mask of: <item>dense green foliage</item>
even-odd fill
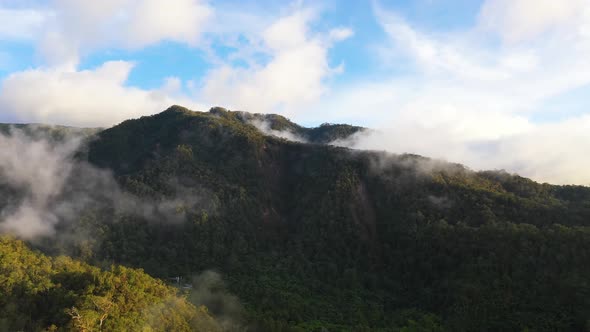
[[[0,331],[60,331],[64,330],[93,331],[221,331],[220,327],[208,313],[205,307],[196,308],[181,297],[177,296],[175,290],[152,278],[140,270],[131,269],[120,266],[114,266],[107,272],[64,256],[50,258],[28,249],[22,242],[0,236]]]
[[[264,135],[248,122],[252,115],[216,108],[208,113],[194,112],[175,106],[160,114],[128,121],[99,133],[83,157],[96,166],[111,170],[124,190],[150,202],[174,201],[181,220],[117,212],[107,207],[91,209],[75,224],[63,225],[63,231],[85,229],[93,238],[47,245],[45,250],[61,250],[99,265],[122,264],[141,268],[160,279],[178,275],[189,277],[211,268],[221,272],[232,292],[237,295],[247,311],[244,328],[254,331],[307,331],[311,330],[350,331],[583,331],[590,328],[590,212],[590,187],[546,185],[500,171],[474,172],[462,166],[416,156],[357,151],[320,144],[302,144]],[[306,131],[320,133],[312,142],[326,142],[344,137],[361,129],[328,125]],[[279,116],[263,116],[272,121],[274,130],[287,129],[302,135],[296,125]],[[213,316],[223,314],[211,306]]]

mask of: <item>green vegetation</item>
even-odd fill
[[[116,263],[141,268],[154,277],[163,278],[179,275],[189,278],[211,268],[222,273],[229,290],[239,298],[246,311],[242,328],[253,331],[583,331],[590,327],[590,187],[546,185],[500,171],[475,172],[458,165],[417,156],[358,151],[318,144],[302,144],[264,135],[248,122],[252,116],[217,108],[206,114],[175,106],[157,115],[128,121],[99,133],[82,158],[101,168],[111,170],[122,188],[143,200],[159,202],[174,201],[181,220],[120,212],[107,206],[91,207],[74,224],[61,225],[60,232],[78,234],[81,229],[94,236],[68,242],[47,240],[38,246],[49,252],[65,252],[102,267]],[[276,130],[287,129],[300,134],[295,124],[279,116],[265,116]],[[346,138],[348,131],[326,134],[314,142],[327,142],[333,137]],[[224,315],[221,309],[208,304],[213,317]],[[46,311],[50,317],[58,311]]]
[[[112,267],[107,272],[64,256],[50,258],[29,249],[20,241],[0,236],[0,331],[61,331],[65,330],[92,331],[222,331],[219,326],[208,313],[205,307],[197,308],[178,295],[174,289],[138,270],[117,266]]]

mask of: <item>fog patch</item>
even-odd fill
[[[436,208],[441,209],[447,209],[452,207],[453,203],[453,201],[447,197],[446,196],[442,196],[428,195],[427,198],[428,202]]]
[[[191,291],[189,297],[190,302],[198,306],[204,305],[218,322],[222,325],[224,331],[239,331],[243,330],[244,309],[237,296],[234,295],[229,292],[220,274],[214,271],[208,270],[193,278]]]
[[[305,143],[309,142],[303,137],[289,130],[279,131],[281,130],[276,130],[271,128],[271,124],[269,121],[258,119],[252,119],[248,122],[259,130],[265,135],[274,136],[296,142]]]
[[[20,130],[12,130],[7,134],[0,134],[0,185],[6,190],[10,187],[18,191],[21,197],[19,206],[9,206],[0,210],[0,232],[12,233],[27,240],[42,235],[52,235],[59,218],[51,205],[54,199],[60,195],[71,172],[73,166],[70,160],[80,144],[81,139],[70,139],[65,144],[53,145],[43,139],[35,139],[28,137]]]
[[[208,209],[210,204],[205,203],[207,192],[202,188],[198,190],[185,188],[176,181],[170,180],[171,196],[161,198],[151,198],[139,197],[124,191],[119,185],[109,170],[100,169],[84,161],[77,159],[75,155],[80,152],[84,140],[82,136],[75,135],[57,142],[45,136],[25,134],[22,130],[11,128],[8,133],[0,134],[0,233],[8,233],[26,240],[36,240],[43,237],[54,237],[59,234],[59,240],[65,241],[86,236],[83,229],[77,229],[74,234],[71,226],[93,211],[110,211],[115,215],[131,215],[155,222],[180,223],[186,220],[186,213],[197,206]]]

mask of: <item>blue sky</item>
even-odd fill
[[[341,0],[316,1],[114,0],[90,1],[68,0],[0,0],[0,118],[0,122],[37,122],[84,126],[110,126],[127,119],[156,113],[175,103],[203,111],[214,105],[251,112],[280,113],[309,127],[324,122],[345,122],[374,127],[379,132],[340,143],[351,147],[415,153],[464,163],[473,168],[502,168],[548,182],[590,184],[590,157],[585,156],[590,148],[590,5],[589,0],[425,0],[405,1],[385,0],[363,1]]]
[[[319,14],[319,18],[310,23],[310,29],[325,31],[338,26],[348,27],[354,31],[354,36],[332,46],[329,50],[328,58],[331,66],[345,65],[346,70],[331,78],[331,83],[336,84],[360,78],[377,79],[384,73],[379,59],[375,55],[375,49],[387,38],[374,13],[375,2],[365,1],[334,0],[325,2],[319,7],[313,2],[309,2]],[[135,65],[125,84],[145,89],[159,88],[166,77],[174,76],[186,81],[202,78],[215,65],[202,48],[163,38],[154,43],[138,49],[129,50],[124,47],[107,47],[94,50],[79,57],[77,70],[91,70],[108,61],[121,60],[134,62]],[[378,6],[395,11],[422,27],[433,31],[461,29],[472,25],[482,2],[471,0],[451,0],[447,1],[435,0],[393,1],[379,1]],[[0,43],[0,78],[5,77],[11,73],[46,65],[32,38],[4,38]],[[239,7],[231,10],[239,11],[243,7],[253,11],[252,15],[263,14],[265,10],[278,17],[282,14],[288,15],[288,7],[306,7],[306,2],[294,2],[283,7],[277,6],[276,1],[252,1],[244,3],[240,1],[211,1],[210,5],[224,8]],[[4,9],[39,10],[51,10],[51,2],[43,1],[30,1],[28,6],[24,7],[16,1],[0,1]],[[234,49],[212,35],[213,41],[211,46],[219,57],[228,56]],[[388,71],[405,71],[404,65],[397,68],[387,68]]]

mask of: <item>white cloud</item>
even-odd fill
[[[80,56],[99,49],[112,47],[128,49],[137,49],[166,40],[170,40],[195,46],[197,44],[206,23],[213,13],[213,9],[206,3],[200,0],[172,0],[168,1],[148,0],[104,0],[98,1],[54,0],[50,9],[53,19],[44,26],[44,32],[39,40],[41,52],[48,61],[53,64],[61,64],[65,63],[76,64]]]
[[[499,168],[512,169],[537,179],[561,183],[569,183],[590,185],[590,177],[587,171],[590,166],[590,158],[586,152],[590,150],[590,114],[555,122],[535,125],[532,131],[512,137],[504,138],[497,142],[497,148],[488,153],[488,157],[493,160],[495,153],[505,157],[503,163],[497,162]]]
[[[34,39],[34,36],[39,33],[41,28],[48,18],[48,14],[37,10],[29,9],[14,9],[0,8],[0,34],[0,40],[30,40]]]
[[[383,150],[399,153],[411,152],[431,157],[462,163],[476,169],[504,169],[541,181],[560,184],[577,184],[590,185],[590,177],[586,171],[590,165],[590,159],[584,151],[590,150],[590,116],[587,115],[554,123],[532,124],[522,118],[488,114],[471,114],[471,118],[461,118],[459,127],[466,125],[474,130],[486,128],[497,137],[486,139],[484,135],[480,137],[463,136],[455,124],[442,123],[434,126],[428,126],[417,121],[398,120],[391,126],[370,134],[360,134],[350,140],[338,142],[338,144],[360,149]],[[499,132],[506,128],[512,128],[503,133]],[[452,122],[452,116],[447,122]]]
[[[2,83],[0,90],[0,108],[5,113],[24,122],[33,122],[63,124],[79,126],[109,126],[130,118],[157,113],[175,103],[181,103],[191,107],[199,107],[183,96],[171,97],[178,88],[178,82],[174,79],[169,79],[162,90],[145,90],[126,86],[125,82],[134,64],[122,61],[114,61],[105,63],[96,69],[78,71],[66,68],[35,69],[11,74]]]
[[[166,39],[186,43],[190,45],[195,45],[199,40],[200,34],[203,30],[206,22],[213,12],[212,8],[201,1],[189,0],[161,1],[162,0],[146,0],[139,3],[130,16],[128,32],[127,31],[126,42],[127,46],[134,48],[142,47]]]
[[[0,233],[8,232],[30,240],[40,235],[51,235],[54,231],[54,226],[58,220],[55,214],[48,213],[50,203],[52,198],[56,197],[63,188],[65,180],[71,169],[71,164],[64,161],[75,152],[78,141],[74,139],[67,144],[54,148],[44,141],[34,141],[17,131],[13,131],[10,135],[0,134],[0,181],[14,188],[23,189],[24,195],[23,201],[15,209],[0,208]]]
[[[342,28],[330,31],[326,35],[312,34],[309,30],[309,25],[316,13],[310,10],[300,9],[289,15],[282,17],[262,31],[259,42],[255,40],[251,43],[256,46],[260,44],[262,51],[271,59],[265,63],[255,63],[245,68],[223,65],[211,71],[205,79],[201,94],[202,98],[210,104],[224,104],[234,108],[255,112],[292,112],[295,108],[317,100],[326,90],[325,81],[335,70],[329,66],[327,54],[333,42],[352,36],[352,31]]]
[[[570,33],[577,34],[576,27],[582,20],[588,19],[587,12],[589,4],[587,0],[569,0],[565,1],[545,0],[489,0],[484,3],[479,17],[481,26],[488,29],[498,32],[505,41],[510,42],[518,42],[532,38],[537,37],[542,34],[547,35],[551,30],[558,31],[561,38],[568,38]]]
[[[354,35],[354,31],[352,29],[344,27],[339,27],[341,28],[332,29],[329,33],[329,39],[333,41],[339,41],[347,39],[353,36]]]
[[[281,131],[279,130],[275,130],[271,128],[271,124],[269,121],[254,119],[248,122],[259,130],[266,135],[274,136],[296,142],[305,143],[307,142],[306,139],[300,136],[295,133],[288,130]]]

